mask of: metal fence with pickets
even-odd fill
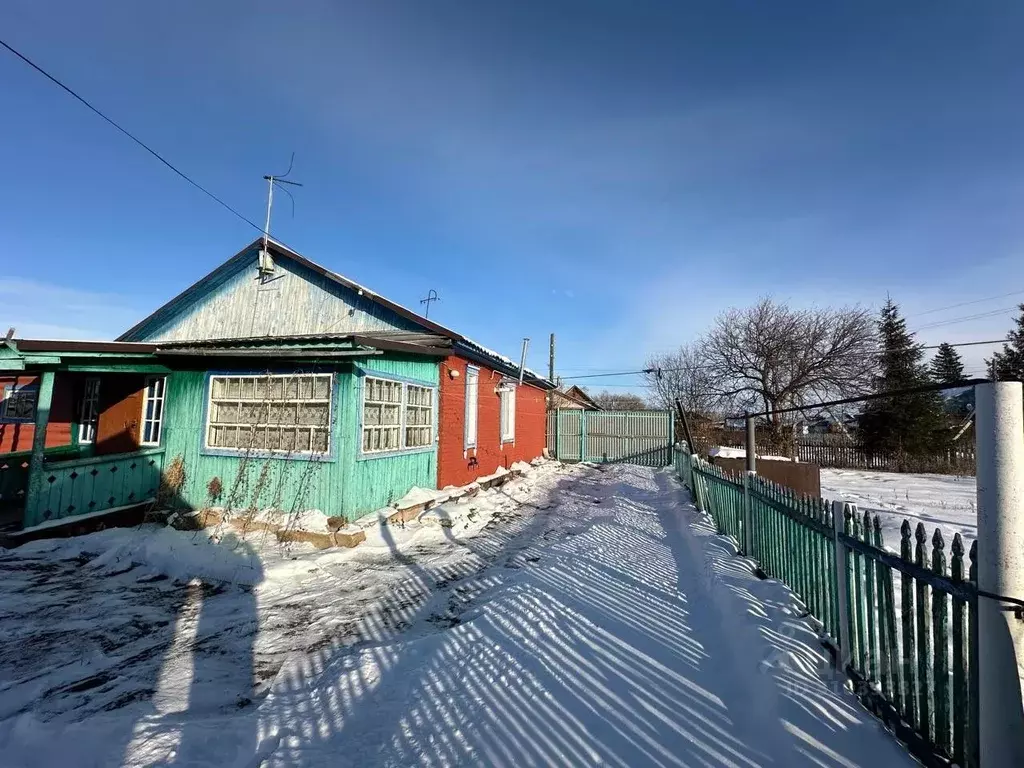
[[[547,430],[547,446],[551,457],[564,461],[588,461],[602,463],[627,463],[658,467],[668,466],[672,463],[673,415],[671,411],[656,410],[642,411],[588,411],[580,409],[560,409],[548,413]]]
[[[879,516],[859,512],[855,505],[803,497],[754,475],[732,477],[684,450],[675,450],[675,471],[691,492],[698,507],[709,514],[719,531],[736,539],[742,552],[756,561],[765,575],[789,585],[821,627],[822,638],[844,663],[862,701],[893,730],[926,765],[978,767],[977,546],[973,542],[966,562],[963,539],[957,533],[952,540],[949,568],[942,535],[937,528],[929,541],[924,525],[919,523],[911,536],[910,522],[903,520],[899,555],[884,549]],[[845,573],[836,565],[845,561]]]

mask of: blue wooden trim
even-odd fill
[[[340,374],[335,368],[319,369],[314,365],[311,370],[304,367],[287,369],[223,370],[207,371],[205,375],[203,408],[199,444],[199,453],[203,455],[257,459],[272,459],[292,461],[311,461],[336,462],[338,453],[336,444],[335,417],[340,411],[335,410],[335,404],[340,398]],[[253,376],[303,374],[330,374],[332,378],[328,423],[327,428],[328,432],[329,450],[327,454],[301,453],[289,454],[285,451],[247,451],[242,449],[220,448],[211,448],[206,445],[209,425],[208,419],[212,381],[213,376]],[[166,412],[166,399],[167,391],[165,382],[164,404]],[[161,427],[161,440],[164,435]]]
[[[14,384],[5,385],[4,390],[3,407],[0,413],[0,423],[11,424],[31,424],[35,422],[36,409],[38,406],[39,388],[38,383],[32,383],[19,386]],[[9,398],[14,394],[20,393],[26,391],[35,393],[36,402],[33,407],[33,412],[31,416],[23,418],[9,417],[6,415]]]
[[[431,452],[436,453],[437,448],[440,384],[381,372],[355,365],[356,372],[355,405],[357,412],[356,461],[362,461]],[[393,381],[431,389],[433,393],[432,438],[431,445],[411,448],[404,448],[383,452],[364,452],[363,447],[364,381],[366,377]],[[403,400],[401,404],[402,418],[399,425],[399,440],[405,441],[405,391],[403,387]]]

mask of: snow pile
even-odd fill
[[[0,554],[5,641],[0,652],[0,728],[0,752],[5,766],[92,765],[284,766],[529,765],[915,765],[835,678],[814,633],[785,586],[757,579],[728,542],[689,504],[668,472],[617,465],[597,471],[548,463],[523,478],[443,506],[454,525],[382,526],[357,549],[275,556],[262,551],[263,580],[253,589],[232,586],[211,590],[192,583],[185,594],[165,582],[138,581],[132,571],[101,578],[74,562],[52,560],[53,551]]]
[[[746,450],[743,448],[716,446],[711,448],[708,452],[708,457],[735,458],[746,458]],[[787,457],[772,455],[755,454],[758,460],[781,461],[792,461],[792,457]]]
[[[217,537],[213,532],[183,532],[157,525],[144,525],[138,528],[112,528],[78,537],[34,541],[10,552],[11,557],[45,556],[54,560],[87,560],[82,566],[101,575],[115,575],[135,568],[139,578],[166,577],[183,583],[194,579],[250,585],[259,582],[262,571],[258,556],[252,545],[234,536]]]
[[[427,489],[413,486],[406,494],[393,504],[394,507],[401,509],[416,505],[429,503],[437,500],[441,498],[449,498],[452,489],[440,490]]]

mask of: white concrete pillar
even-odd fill
[[[976,386],[976,439],[978,530],[978,588],[982,591],[1014,598],[1024,598],[1024,391],[1020,382],[994,382]],[[979,763],[986,768],[996,768],[1024,766],[1024,714],[1022,710],[1020,676],[1024,666],[1024,624],[1007,605],[995,599],[978,597]]]

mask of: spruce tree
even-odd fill
[[[991,377],[997,380],[1011,380],[1024,381],[1024,304],[1020,304],[1019,309],[1022,314],[1015,320],[1016,328],[1007,333],[1008,343],[1003,345],[1003,351],[994,353],[987,363]]]
[[[943,343],[939,345],[935,356],[930,365],[931,378],[937,383],[952,384],[964,380],[964,367],[961,357],[953,346],[947,343]]]
[[[875,453],[915,456],[933,454],[944,445],[947,438],[941,397],[936,391],[878,398],[867,402],[860,421],[862,442],[866,449]],[[932,383],[927,366],[923,362],[924,352],[921,346],[915,342],[913,333],[909,332],[896,304],[890,298],[882,310],[878,325],[880,350],[878,358],[879,373],[875,381],[875,393],[891,392],[921,387]]]

